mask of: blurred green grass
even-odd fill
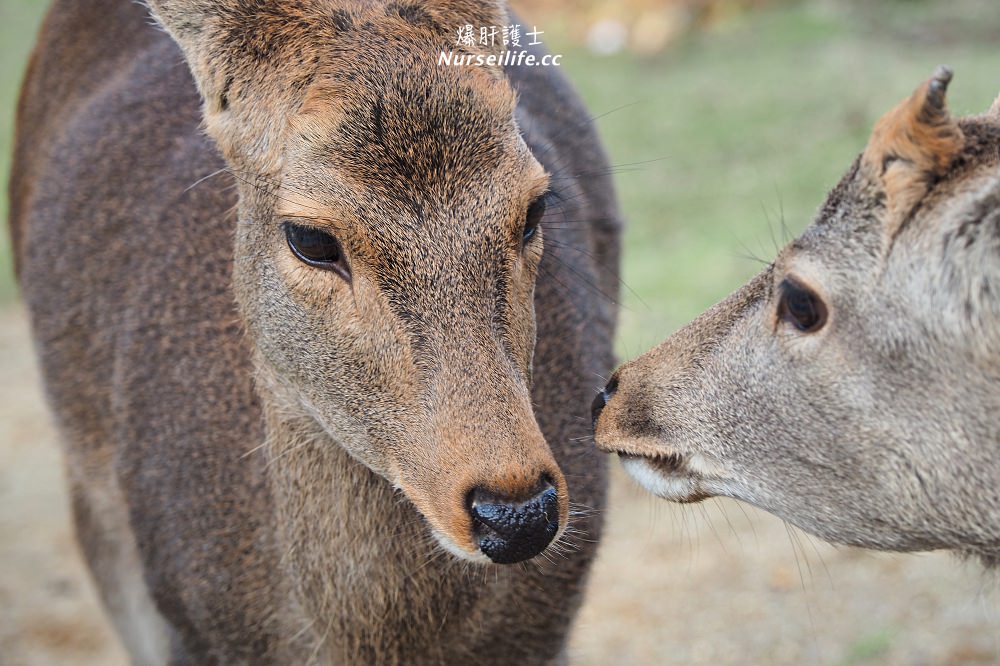
[[[950,100],[956,114],[984,111],[1000,89],[1000,16],[994,0],[896,0],[884,2],[812,0],[741,15],[707,32],[690,35],[670,50],[651,58],[625,53],[603,58],[559,39],[558,20],[545,19],[546,46],[564,54],[563,67],[589,104],[614,165],[623,211],[628,223],[623,254],[623,307],[619,351],[624,359],[639,354],[738,286],[771,258],[787,236],[805,227],[829,190],[862,147],[875,120],[925,79],[940,62],[956,69]],[[0,179],[7,180],[16,89],[45,3],[38,0],[0,0]],[[14,289],[7,234],[0,241],[0,303],[14,298]],[[0,213],[6,218],[6,193],[0,197]]]
[[[769,261],[788,236],[802,230],[865,143],[875,121],[929,76],[937,64],[949,64],[957,71],[949,93],[952,111],[963,115],[984,112],[1000,90],[1000,13],[995,3],[974,0],[945,2],[898,0],[894,2],[804,2],[752,14],[711,33],[693,35],[672,50],[647,60],[626,53],[604,58],[567,48],[563,67],[586,99],[596,121],[614,165],[658,161],[622,168],[616,178],[627,227],[623,255],[623,305],[618,350],[624,360],[639,354],[736,288]]]
[[[40,0],[0,0],[0,217],[4,222],[4,232],[0,234],[0,304],[4,304],[15,298],[16,290],[13,274],[13,267],[6,224],[8,210],[7,187],[13,143],[13,129],[17,94],[27,61],[47,2]]]

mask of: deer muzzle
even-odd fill
[[[472,522],[474,539],[482,553],[495,563],[507,564],[527,560],[541,553],[551,542],[557,534],[560,524],[560,511],[558,493],[550,481],[543,477],[540,489],[530,496],[522,499],[500,496],[485,488],[474,488],[469,497],[468,509]]]

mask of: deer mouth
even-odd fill
[[[648,491],[661,498],[680,503],[695,503],[719,494],[710,490],[711,480],[698,471],[701,466],[700,456],[688,456],[678,453],[640,455],[624,452],[618,452],[619,458],[625,471],[635,480]]]

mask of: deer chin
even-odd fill
[[[724,489],[724,481],[719,475],[715,467],[699,454],[661,453],[649,455],[638,455],[627,452],[619,452],[618,454],[625,471],[645,489],[658,497],[680,503],[695,503],[711,497],[727,494]]]
[[[437,529],[427,521],[431,533],[438,545],[445,551],[463,561],[473,563],[479,565],[494,565],[495,563],[478,548],[471,552]],[[556,534],[552,539],[551,543],[557,543],[562,539],[567,525],[563,524],[559,528]]]
[[[426,495],[407,483],[398,481],[393,484],[396,490],[408,500],[422,517],[422,521],[439,548],[463,561],[480,564],[487,564],[491,561],[479,548],[473,540],[471,524],[463,516],[457,515],[442,516],[440,512],[450,513],[433,503]]]
[[[455,541],[437,529],[427,521],[432,535],[437,543],[442,549],[461,560],[482,565],[486,565],[491,564],[491,560],[480,550],[477,547],[473,552],[461,546]]]

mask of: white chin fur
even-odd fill
[[[492,561],[478,549],[475,553],[471,553],[460,547],[447,537],[437,531],[432,529],[433,535],[438,544],[445,550],[460,559],[464,561],[480,564],[488,564]]]
[[[474,553],[470,553],[457,545],[453,541],[436,530],[431,528],[432,533],[438,545],[451,554],[464,561],[480,564],[490,564],[493,562],[484,554],[478,550]],[[550,543],[546,548],[559,541],[563,535],[566,526],[562,524]]]
[[[621,458],[622,466],[628,474],[647,490],[657,496],[668,500],[679,501],[684,500],[698,494],[697,480],[687,476],[667,476],[657,470],[644,458],[633,457]]]

